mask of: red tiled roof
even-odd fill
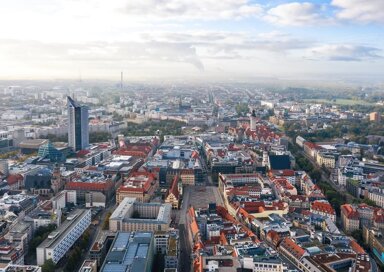
[[[199,153],[197,151],[193,151],[191,156],[193,159],[197,159],[199,157]]]
[[[79,157],[84,157],[86,155],[90,153],[90,151],[88,150],[83,149],[85,150],[81,150],[76,153],[76,156]]]
[[[352,219],[357,220],[359,219],[359,215],[358,211],[353,208],[350,204],[343,204],[345,205],[341,205],[341,213],[345,215],[348,219]]]
[[[308,142],[310,141],[306,142],[305,141],[304,145],[311,149],[319,149],[320,147],[316,144],[312,142]]]
[[[298,259],[299,259],[305,254],[305,250],[298,245],[290,238],[286,237],[287,238],[284,238],[279,247],[285,248],[286,250],[292,254]]]
[[[20,174],[11,174],[13,175],[9,175],[6,180],[7,180],[8,185],[12,185],[17,183],[23,181],[23,176]]]
[[[114,184],[110,181],[104,182],[76,182],[70,181],[72,182],[68,182],[65,186],[66,189],[71,190],[85,190],[98,191],[102,191],[109,190],[113,185]]]
[[[179,198],[179,194],[178,185],[179,176],[176,175],[173,180],[170,188],[168,192],[168,195],[172,193],[177,199]]]
[[[329,203],[320,201],[314,201],[311,206],[311,210],[313,210],[330,214],[336,214],[334,209],[333,208]]]
[[[283,170],[276,170],[270,171],[270,175],[273,176],[295,176],[295,171],[290,169],[287,169]]]
[[[351,240],[350,245],[353,250],[354,251],[358,254],[365,254],[365,252],[363,248],[354,240]]]
[[[266,206],[264,201],[255,201],[251,202],[247,201],[248,202],[241,202],[241,206],[249,213],[259,213],[263,212],[267,210],[271,211],[272,210],[283,210],[286,208],[286,204],[282,202],[278,201],[279,202],[273,202],[272,205],[270,205]]]
[[[384,223],[384,213],[383,209],[377,209],[374,213],[374,219],[373,217],[374,222],[379,223]]]
[[[303,195],[290,195],[289,198],[292,201],[297,201],[304,202],[308,201],[307,197]]]
[[[132,156],[141,157],[147,157],[150,152],[152,151],[152,147],[150,143],[135,143],[130,144],[128,143],[121,147],[117,150],[113,152],[113,154],[122,155]]]

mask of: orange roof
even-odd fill
[[[334,209],[333,208],[329,203],[320,201],[314,201],[311,206],[311,210],[318,211],[330,214],[336,214]]]
[[[195,213],[194,208],[192,205],[188,210],[189,217],[190,216],[192,217],[195,218]]]
[[[358,211],[353,208],[352,205],[348,204],[343,204],[345,205],[341,205],[341,213],[345,215],[348,219],[353,219],[357,220],[359,219],[359,215]]]
[[[11,174],[13,175],[9,175],[6,180],[7,180],[8,185],[12,185],[17,183],[21,181],[23,181],[23,176],[20,174]]]
[[[365,254],[365,252],[363,248],[354,240],[351,240],[350,245],[353,250],[358,254]]]
[[[228,245],[228,242],[224,232],[222,231],[221,230],[220,237],[220,244],[223,245]]]
[[[298,245],[290,238],[286,237],[287,238],[284,238],[279,247],[283,247],[284,248],[289,252],[294,255],[297,259],[299,259],[305,254],[305,250]]]
[[[320,147],[314,143],[310,142],[305,142],[304,145],[311,149],[319,149]]]
[[[110,181],[102,182],[75,182],[71,181],[73,182],[68,182],[65,186],[66,189],[71,190],[83,190],[100,191],[109,190],[113,185],[114,184]]]
[[[171,187],[168,192],[168,195],[172,193],[177,199],[179,198],[179,194],[178,185],[179,176],[177,175],[176,175],[173,180],[171,186]]]

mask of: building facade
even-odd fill
[[[127,198],[129,197],[123,199],[123,200],[115,210],[111,216],[109,220],[109,230],[114,232],[121,231],[167,231],[169,227],[171,220],[171,204],[149,203],[143,203],[139,202],[134,198]]]
[[[68,124],[68,142],[69,146],[75,151],[83,150],[88,148],[89,144],[89,132],[88,109],[86,106],[82,106],[76,102],[70,97],[68,95],[67,99],[68,119],[69,126]]]
[[[39,265],[43,265],[48,259],[52,259],[55,264],[68,252],[73,245],[80,237],[91,224],[91,209],[85,210],[77,210],[68,216],[66,221],[57,229],[49,234],[48,238],[41,243],[36,249],[37,263]]]

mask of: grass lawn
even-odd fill
[[[374,105],[374,103],[369,102],[362,100],[344,99],[329,100],[327,99],[304,99],[304,102],[308,102],[323,103],[342,105]]]

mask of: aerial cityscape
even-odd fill
[[[384,0],[325,0],[303,1],[279,0],[195,0],[143,0],[79,1],[51,0],[15,0],[5,4],[0,13],[0,167],[0,272],[158,272],[384,272]]]

